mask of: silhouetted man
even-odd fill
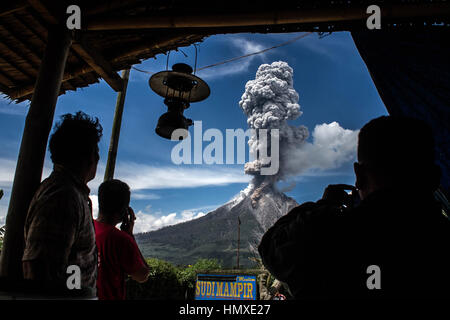
[[[88,296],[95,297],[96,289],[97,259],[92,209],[87,183],[95,177],[99,156],[98,143],[102,135],[102,128],[97,119],[93,119],[80,111],[74,115],[68,114],[62,116],[62,121],[55,126],[55,130],[50,139],[49,148],[54,168],[50,176],[42,182],[31,202],[25,222],[25,248],[23,258],[23,273],[25,279],[33,280],[49,290],[80,289]],[[68,277],[72,275],[71,287],[67,288]]]
[[[358,204],[339,186],[330,186],[325,190],[323,198],[315,203],[304,203],[280,219],[263,237],[259,249],[263,262],[276,278],[287,283],[295,298],[341,298],[345,297],[364,298],[404,298],[449,296],[450,282],[449,277],[450,266],[447,260],[450,231],[450,223],[433,197],[433,192],[438,187],[440,171],[434,162],[434,149],[431,129],[418,120],[383,116],[371,121],[360,130],[358,145],[358,161],[354,165],[357,189],[362,202]]]
[[[129,207],[130,197],[130,189],[127,184],[119,180],[113,179],[102,183],[99,188],[98,194],[99,204],[99,217],[95,220],[96,240],[99,256],[99,269],[97,282],[98,296],[99,300],[124,300],[126,296],[125,277],[128,274],[133,279],[139,282],[145,282],[149,275],[149,269],[137,245],[133,236],[133,232],[135,216],[133,210]],[[122,223],[121,227],[122,231],[115,227],[118,223]]]

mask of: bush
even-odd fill
[[[215,270],[221,269],[221,266],[216,259],[199,259],[194,265],[190,265],[185,268],[180,268],[178,271],[178,278],[186,293],[186,299],[194,299],[195,295],[194,289],[195,285],[196,277],[198,273],[203,273]]]
[[[184,292],[177,277],[177,269],[169,263],[165,261],[153,258],[146,260],[150,268],[150,275],[147,282],[141,284],[131,279],[128,279],[127,284],[127,298],[132,300],[139,299],[162,300],[170,299],[175,300],[184,299]]]
[[[190,265],[186,267],[175,267],[168,262],[154,258],[146,260],[150,268],[150,275],[148,281],[141,284],[131,279],[127,279],[127,299],[136,300],[148,299],[153,300],[181,300],[194,298],[194,289],[197,273],[207,272],[212,270],[216,270],[221,268],[220,264],[214,259],[199,259],[194,265]]]

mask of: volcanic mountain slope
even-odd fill
[[[236,266],[238,229],[238,216],[241,222],[240,229],[240,267],[249,267],[253,265],[250,257],[257,255],[256,249],[263,234],[277,220],[298,204],[295,200],[278,191],[271,184],[263,184],[256,188],[251,185],[238,196],[224,205],[200,218],[146,233],[136,235],[137,242],[145,257],[154,257],[163,259],[177,265],[193,264],[200,258],[213,258],[218,259],[224,267],[231,267]]]
[[[246,116],[249,129],[253,130],[248,142],[250,154],[254,156],[244,167],[245,173],[253,176],[250,185],[231,201],[201,218],[148,233],[137,235],[137,241],[145,255],[161,258],[177,264],[192,264],[199,258],[217,258],[226,267],[236,266],[238,216],[241,222],[240,266],[250,266],[249,256],[257,255],[256,249],[264,232],[279,218],[297,205],[296,201],[277,190],[275,186],[278,181],[286,181],[311,169],[337,168],[343,163],[350,160],[356,152],[356,143],[358,131],[344,129],[336,122],[328,124],[317,125],[312,134],[312,143],[307,141],[309,131],[304,125],[290,125],[288,121],[295,120],[302,115],[299,103],[299,96],[294,87],[293,70],[286,62],[278,61],[269,64],[262,64],[257,70],[255,79],[247,82],[239,105]]]

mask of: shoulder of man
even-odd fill
[[[39,187],[34,196],[33,200],[42,202],[43,201],[54,200],[52,201],[61,199],[67,201],[74,201],[79,200],[82,195],[75,185],[66,179],[64,180],[53,174],[49,176],[49,177],[42,181]]]
[[[126,232],[121,230],[116,227],[115,227],[113,228],[112,228],[110,236],[116,241],[120,243],[122,245],[130,245],[135,243],[135,238]]]
[[[315,202],[307,202],[294,208],[278,221],[284,222],[281,219],[285,218],[286,222],[290,221],[295,220],[304,224],[314,224],[337,219],[342,215],[344,211],[338,206],[329,202],[322,200]]]
[[[32,223],[34,227],[41,226],[43,227],[52,225],[54,226],[63,225],[68,227],[69,225],[78,226],[82,221],[84,210],[85,200],[81,194],[72,186],[59,183],[49,177],[41,183],[30,204],[27,215],[25,228],[28,231]]]
[[[84,201],[83,197],[73,188],[69,186],[55,185],[53,186],[44,186],[37,191],[30,204],[29,211],[37,211],[60,210],[64,208],[64,212],[71,213],[81,213],[80,210],[82,208]]]

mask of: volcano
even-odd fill
[[[291,178],[302,174],[310,169],[324,170],[337,168],[342,164],[353,159],[356,152],[356,144],[358,132],[342,128],[337,122],[326,124],[316,125],[312,133],[312,142],[307,141],[309,134],[308,128],[302,125],[297,126],[289,124],[288,121],[295,120],[303,114],[298,103],[299,97],[293,85],[293,70],[286,62],[277,61],[270,64],[262,64],[257,70],[255,79],[247,82],[239,105],[246,116],[248,127],[254,131],[248,142],[250,154],[254,157],[244,165],[244,172],[253,177],[248,187],[226,204],[200,218],[151,232],[137,235],[136,238],[144,255],[161,258],[176,264],[193,264],[199,258],[216,258],[226,267],[236,266],[238,230],[238,223],[240,219],[240,266],[251,266],[251,257],[260,257],[256,249],[264,233],[282,216],[299,204],[294,200],[275,188],[278,181],[292,182]],[[261,129],[267,130],[269,137],[265,140],[256,132]],[[273,165],[280,170],[269,173],[265,170]]]
[[[257,186],[251,184],[232,200],[204,216],[200,218],[149,232],[135,235],[136,240],[144,256],[162,259],[177,265],[193,264],[200,258],[217,259],[225,267],[235,267],[237,262],[238,232],[238,223],[240,219],[240,238],[239,247],[240,267],[252,267],[255,263],[249,258],[258,257],[257,248],[262,236],[279,218],[298,205],[296,201],[276,189],[273,184],[263,182]]]

